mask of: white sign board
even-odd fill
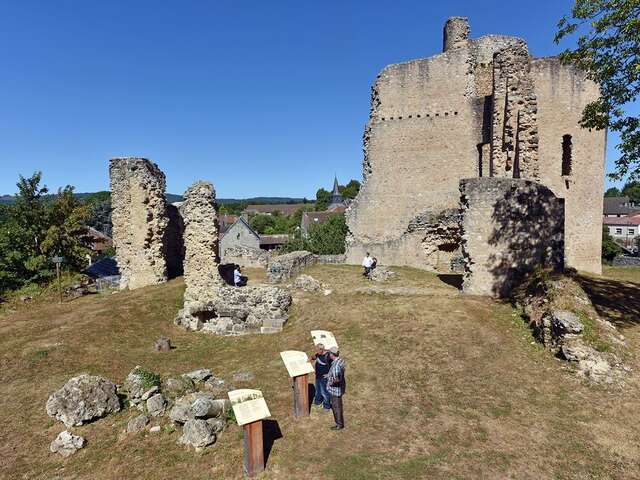
[[[227,392],[238,425],[242,426],[271,416],[268,408],[261,391],[249,389],[240,389]]]
[[[279,353],[282,359],[288,372],[290,377],[294,377],[314,372],[314,367],[309,361],[307,354],[301,351],[285,351]]]
[[[329,349],[333,347],[339,348],[336,340],[334,336],[331,332],[322,330],[312,330],[311,333],[313,339],[314,345],[322,344],[325,349]]]

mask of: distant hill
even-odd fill
[[[248,204],[289,204],[304,203],[305,199],[301,198],[285,197],[252,197],[247,199],[219,198],[218,203],[229,204],[236,204],[244,202]],[[0,195],[0,205],[9,205],[15,202],[15,197],[11,195]],[[166,195],[167,201],[171,203],[183,201],[185,199],[180,195],[168,193]],[[81,192],[75,194],[76,197],[83,200],[98,192]],[[47,195],[47,197],[51,197],[54,195]]]

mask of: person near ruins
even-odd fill
[[[366,252],[366,255],[363,260],[362,265],[364,269],[363,276],[368,276],[372,268],[374,260],[371,256],[369,252]]]
[[[234,285],[238,287],[245,286],[247,282],[247,277],[241,275],[241,268],[240,266],[236,266],[233,273],[234,281]]]
[[[335,423],[331,430],[340,430],[344,428],[343,403],[343,396],[346,389],[345,372],[346,364],[344,360],[340,355],[337,347],[331,347],[329,350],[329,357],[333,360],[327,376],[327,389],[331,397],[330,401]]]
[[[313,363],[315,371],[315,395],[313,404],[318,406],[323,405],[325,412],[331,411],[331,405],[330,396],[327,389],[327,378],[332,362],[329,352],[325,349],[323,344],[319,344],[315,346],[316,351],[310,358],[310,362]]]

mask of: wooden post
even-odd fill
[[[294,402],[294,417],[302,417],[309,416],[310,405],[309,404],[308,379],[308,374],[297,376],[293,380]]]
[[[263,423],[261,419],[244,425],[244,471],[247,476],[252,477],[264,471],[264,452],[263,429]]]
[[[63,303],[63,299],[61,282],[60,267],[60,263],[56,262],[56,271],[58,284],[59,290],[59,303],[61,304]]]

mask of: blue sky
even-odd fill
[[[28,175],[40,169],[50,189],[72,183],[78,191],[108,190],[107,159],[116,156],[142,156],[153,159],[167,174],[167,191],[181,194],[195,179],[213,180],[220,197],[279,196],[314,196],[318,186],[330,187],[335,172],[342,181],[361,177],[362,131],[368,118],[370,85],[384,65],[439,53],[442,45],[442,26],[449,15],[469,16],[474,37],[493,32],[527,38],[530,50],[536,56],[554,55],[562,49],[553,43],[556,21],[571,8],[572,1],[430,1],[331,0],[178,1],[0,0],[0,162],[0,194],[13,193],[18,174]],[[608,166],[615,160],[616,137],[609,135]]]

